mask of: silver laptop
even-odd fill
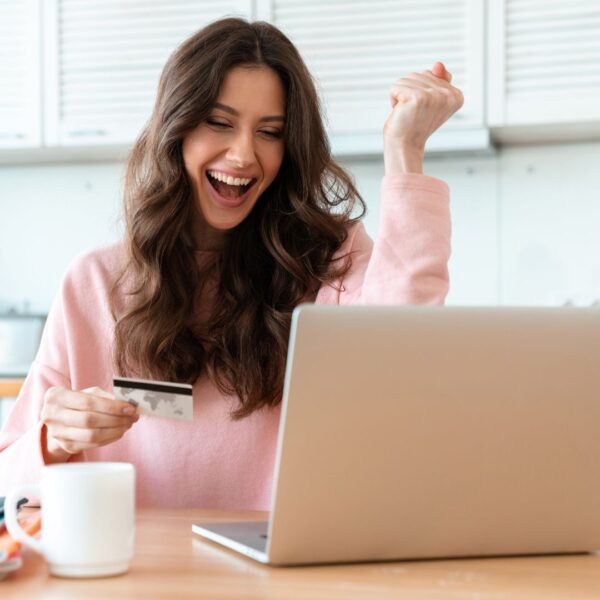
[[[267,564],[281,565],[441,557],[580,552],[600,548],[600,310],[596,308],[398,307],[350,307],[303,305],[295,310],[292,322],[270,520],[263,523],[193,524],[193,532]]]

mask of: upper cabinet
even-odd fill
[[[428,142],[427,150],[487,147],[487,133],[485,129],[483,92],[484,20],[483,0],[328,0],[258,0],[258,17],[274,22],[297,46],[314,78],[321,96],[334,151],[341,154],[382,151],[383,124],[391,109],[389,94],[390,87],[402,75],[430,69],[436,61],[442,60],[453,75],[453,83],[462,89],[466,103]]]
[[[489,0],[488,5],[488,87],[489,107],[488,122],[492,127],[533,126],[553,125],[600,122],[600,2],[595,0]]]
[[[41,85],[40,52],[41,26],[38,0],[0,0],[0,148],[23,148],[39,146],[41,139],[41,114],[40,95]]]
[[[490,149],[490,131],[497,141],[600,138],[600,0],[341,0],[60,0],[0,0],[0,159],[35,157],[120,156],[133,142],[151,114],[159,76],[168,56],[186,37],[210,22],[227,15],[270,21],[283,30],[298,47],[313,76],[321,98],[325,121],[335,155],[380,155],[383,149],[383,125],[390,111],[389,87],[402,75],[431,68],[435,61],[443,60],[466,97],[464,106],[428,140],[427,152]]]
[[[150,115],[161,70],[172,51],[187,37],[211,21],[226,15],[251,16],[251,0],[166,0],[151,2],[143,0],[43,0],[45,29],[45,144],[67,146],[129,144],[135,139]]]

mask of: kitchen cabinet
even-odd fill
[[[484,121],[483,71],[484,41],[484,0],[337,0],[325,2],[318,0],[258,0],[258,17],[272,22],[288,35],[298,48],[316,82],[322,99],[333,149],[338,154],[382,153],[382,127],[390,111],[389,88],[401,75],[430,68],[438,60],[443,60],[453,75],[453,82],[463,90],[465,104],[428,142],[428,151],[481,149],[489,147],[489,137]]]
[[[6,0],[0,2],[0,148],[24,148],[40,146],[41,140],[41,114],[40,91],[41,82],[40,51],[41,28],[39,14],[40,7],[39,0]]]
[[[444,60],[465,96],[465,105],[428,141],[427,152],[486,151],[494,148],[490,140],[504,142],[600,139],[600,3],[596,0],[399,0],[159,0],[150,4],[142,0],[0,0],[0,161],[29,159],[19,148],[43,160],[58,158],[123,158],[150,115],[160,72],[176,45],[207,23],[228,14],[270,21],[282,29],[299,48],[317,85],[333,150],[338,156],[380,156],[382,151],[382,126],[390,110],[389,87],[403,74],[430,67],[436,60]]]
[[[465,93],[465,106],[429,141],[427,151],[489,149],[489,135],[483,119],[483,0],[336,0],[325,2],[318,0],[173,0],[148,4],[141,0],[93,0],[83,3],[77,0],[38,0],[43,22],[44,119],[43,146],[52,149],[83,149],[96,149],[97,156],[106,157],[101,148],[125,148],[132,143],[150,114],[159,75],[170,52],[188,35],[213,20],[229,13],[274,22],[296,43],[315,78],[321,94],[326,121],[334,152],[339,155],[381,154],[383,124],[390,110],[388,89],[401,74],[425,69],[442,57],[453,73],[455,82]]]
[[[226,15],[250,16],[252,0],[165,0],[149,3],[145,0],[44,0],[44,68],[46,75],[44,102],[44,143],[49,146],[95,146],[131,144],[150,115],[161,70],[170,54],[185,38],[211,21]]]
[[[594,0],[488,0],[488,124],[496,130],[498,139],[507,141],[565,139],[583,139],[600,135],[600,2]]]

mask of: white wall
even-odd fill
[[[566,304],[589,305],[600,300],[600,142],[586,143],[503,147],[493,156],[470,158],[457,157],[426,161],[425,173],[444,179],[450,186],[453,227],[453,249],[450,264],[451,286],[447,304],[556,305]],[[367,199],[376,199],[379,179],[383,172],[382,166],[374,164],[347,164],[357,176],[360,189],[366,193]],[[377,230],[376,214],[370,214],[367,226],[373,234]],[[372,213],[376,213],[376,203],[372,202]]]
[[[0,216],[2,224],[0,231],[0,311],[14,306],[20,310],[28,303],[31,311],[47,312],[64,270],[72,258],[80,252],[119,238],[120,232],[120,194],[122,164],[99,163],[72,165],[30,165],[14,167],[0,167]]]
[[[499,186],[501,246],[499,266],[500,272],[500,296],[502,303],[561,304],[569,300],[578,305],[590,304],[600,298],[600,143],[590,143],[581,145],[541,146],[534,149],[516,148],[504,153],[501,162]]]
[[[561,304],[572,298],[577,304],[587,304],[600,297],[600,171],[598,165],[600,142],[568,145],[528,146],[504,148],[495,156],[427,160],[425,169],[427,173],[445,180],[450,184],[453,222],[453,251],[451,261],[451,288],[448,304]],[[118,239],[122,230],[119,223],[122,163],[100,163],[95,164],[0,166],[0,311],[15,305],[20,310],[27,304],[32,311],[47,311],[65,268],[75,255],[87,249]],[[355,176],[359,189],[369,204],[366,227],[374,237],[377,231],[379,186],[383,170],[381,160],[343,162]]]

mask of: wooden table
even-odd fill
[[[70,580],[49,576],[44,560],[26,551],[24,567],[0,583],[0,599],[7,600],[25,599],[82,600],[162,599],[185,598],[220,600],[261,598],[305,600],[310,598],[349,600],[356,598],[410,600],[466,599],[473,600],[600,599],[600,556],[590,555],[425,561],[283,568],[265,566],[209,542],[202,541],[191,534],[191,524],[196,521],[243,519],[265,519],[264,513],[190,510],[152,510],[138,510],[135,558],[128,574],[104,579]]]

